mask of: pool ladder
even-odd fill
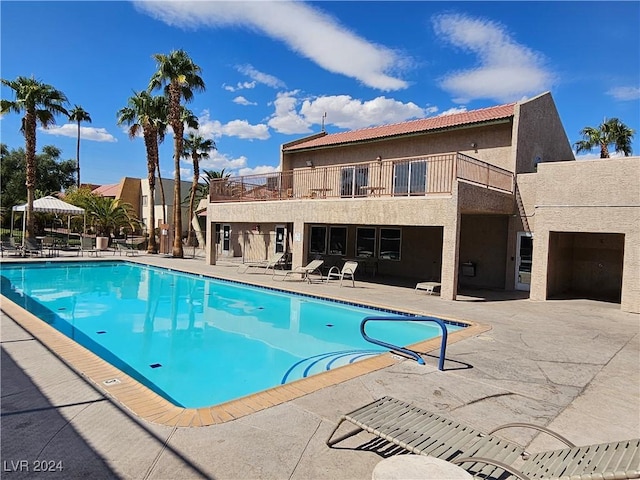
[[[444,367],[447,339],[448,334],[445,322],[440,319],[429,317],[377,317],[371,316],[363,319],[360,325],[360,331],[363,338],[369,342],[389,349],[393,351],[397,351],[415,359],[419,364],[424,365],[425,363],[421,356],[417,352],[373,338],[367,335],[365,331],[365,326],[367,322],[374,321],[390,321],[431,322],[436,323],[442,328],[442,338],[441,342],[438,369],[442,371]]]

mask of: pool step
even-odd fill
[[[384,350],[369,350],[360,349],[356,350],[349,350],[329,352],[309,357],[293,364],[282,377],[281,384],[282,384],[313,375],[355,362],[366,358],[384,353]]]

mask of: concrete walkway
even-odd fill
[[[201,478],[230,479],[369,479],[377,462],[397,451],[364,432],[329,449],[324,442],[340,415],[384,395],[393,396],[484,430],[512,421],[534,422],[559,431],[578,445],[640,437],[640,316],[621,312],[618,305],[584,300],[534,302],[503,292],[469,292],[454,303],[407,288],[357,280],[356,288],[291,281],[281,282],[260,273],[238,274],[235,264],[205,265],[201,258],[181,259],[142,255],[131,260],[259,284],[445,317],[471,320],[491,326],[489,332],[449,345],[444,373],[437,370],[437,351],[429,353],[426,367],[409,360],[224,424],[198,428],[170,428],[142,421],[112,401],[108,395],[58,359],[6,315],[1,317],[2,379],[1,461],[3,478],[95,478],[166,479]],[[500,434],[534,450],[559,447],[557,442],[520,429],[506,430]],[[46,473],[33,472],[45,459],[53,471]]]

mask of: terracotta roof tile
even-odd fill
[[[118,191],[119,193],[119,189],[120,183],[117,184],[103,185],[93,190],[92,189],[92,193],[100,195],[106,197],[117,197]]]
[[[331,134],[283,147],[283,151],[291,151],[317,147],[350,143],[362,141],[429,131],[452,127],[508,118],[513,116],[515,103],[502,105],[455,114],[432,117],[411,121]]]

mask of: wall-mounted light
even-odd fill
[[[314,166],[312,161],[310,160],[306,160],[306,166],[308,167],[312,167]]]
[[[382,161],[382,157],[381,156],[377,156],[376,159],[378,162]]]
[[[477,149],[477,143],[473,142],[472,142],[470,146],[472,147],[470,148]]]

